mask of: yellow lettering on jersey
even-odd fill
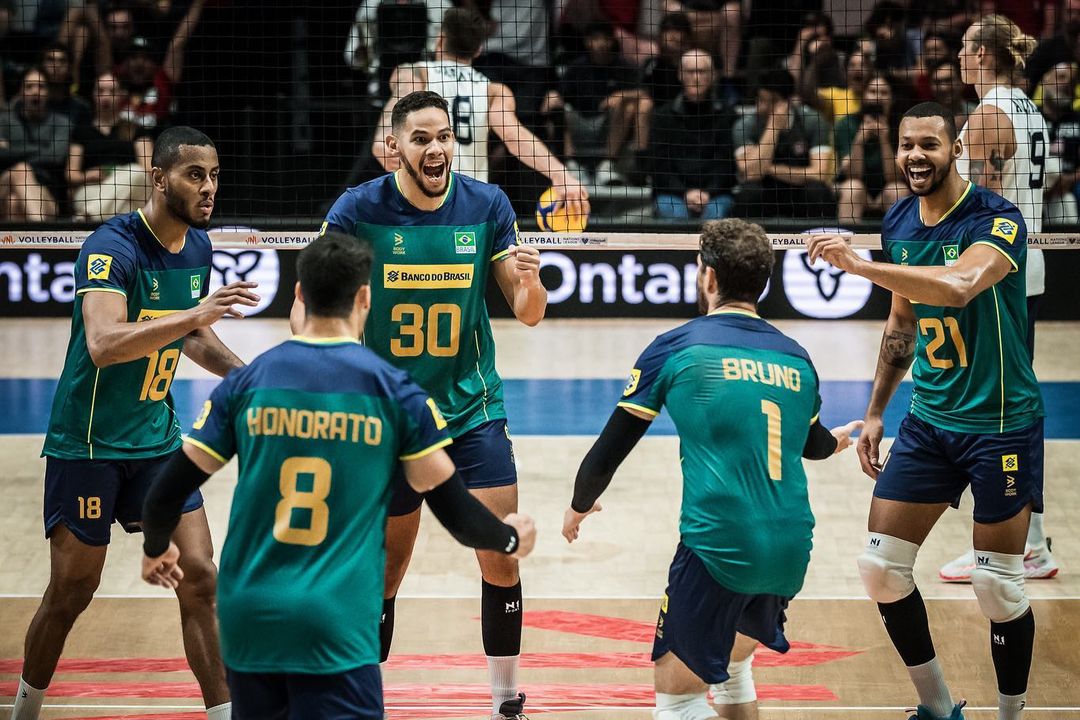
[[[636,368],[632,369],[627,383],[624,389],[623,396],[629,396],[636,390],[640,381],[641,371]]]
[[[381,418],[346,412],[276,407],[249,407],[245,416],[249,436],[279,436],[306,439],[316,439],[360,443],[375,446],[382,444],[382,423]],[[209,400],[204,408],[204,413],[209,414]]]
[[[801,374],[798,369],[776,363],[764,363],[760,361],[742,358],[723,358],[721,362],[724,380],[743,381],[784,388],[796,392],[801,392]]]
[[[206,400],[200,413],[200,414],[191,427],[195,430],[198,430],[202,429],[211,411],[212,403],[210,400]]]
[[[1001,455],[1002,465],[1002,470],[1007,472],[1011,471],[1015,471],[1019,470],[1018,455],[1015,454]]]
[[[994,218],[991,231],[991,235],[1004,239],[1011,245],[1015,240],[1018,230],[1018,224],[1010,220],[1003,218]]]
[[[88,259],[87,268],[89,280],[107,280],[111,270],[112,256],[104,254],[91,254]]]
[[[463,289],[472,287],[474,267],[470,264],[440,264],[422,265],[386,264],[384,268],[384,287],[391,289],[418,289],[425,290],[448,289]]]

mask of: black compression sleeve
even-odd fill
[[[571,508],[580,513],[588,512],[608,486],[616,470],[651,425],[650,421],[640,418],[621,408],[615,408],[604,429],[580,465],[576,478]]]
[[[143,551],[147,557],[158,557],[167,550],[172,533],[178,523],[186,500],[210,477],[186,456],[182,449],[176,451],[165,464],[152,483],[144,499],[142,525],[144,537]]]
[[[468,547],[511,554],[518,548],[518,537],[515,529],[498,518],[468,491],[460,475],[456,471],[449,479],[424,495],[434,515],[458,542]]]
[[[827,428],[823,426],[819,420],[815,420],[811,428],[802,453],[804,458],[814,460],[824,459],[832,455],[836,450],[838,441]]]

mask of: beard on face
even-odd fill
[[[927,189],[917,190],[912,183],[906,166],[904,171],[905,180],[911,192],[917,196],[927,196],[932,194],[938,190],[948,176],[955,161],[954,157],[950,155],[947,163],[942,168],[938,168],[932,163],[928,161],[925,162],[933,168],[932,179]]]
[[[199,229],[205,229],[210,226],[211,217],[197,217],[187,206],[183,197],[166,185],[164,195],[167,207],[174,216],[189,226]],[[201,198],[197,202],[201,202]]]
[[[431,198],[436,198],[440,197],[445,193],[449,180],[451,168],[451,162],[447,159],[442,186],[439,190],[429,190],[425,183],[420,164],[415,167],[411,165],[406,157],[402,154],[401,161],[402,166],[414,181],[423,194]]]

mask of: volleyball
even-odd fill
[[[554,232],[581,232],[586,228],[588,216],[569,213],[566,206],[558,207],[555,189],[551,187],[544,191],[537,204],[536,213],[536,220],[539,227],[543,230]]]

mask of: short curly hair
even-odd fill
[[[738,219],[726,219],[704,223],[701,234],[699,249],[702,265],[713,269],[716,275],[720,296],[723,301],[742,301],[756,303],[764,291],[773,269],[775,258],[770,240],[761,226]]]

